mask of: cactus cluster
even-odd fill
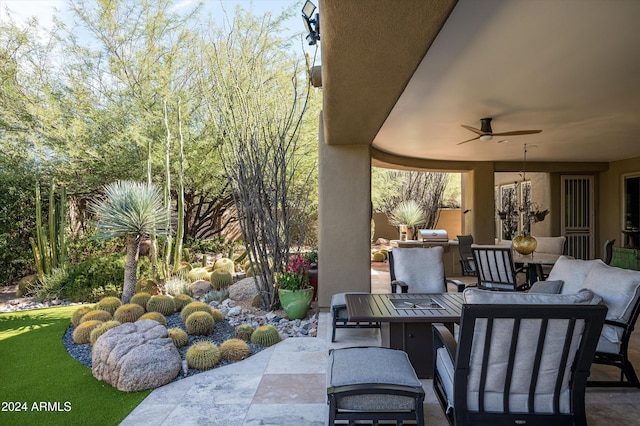
[[[93,310],[93,307],[87,306],[83,306],[79,308],[72,314],[71,320],[72,326],[77,327],[80,323],[81,318],[87,313]]]
[[[188,367],[193,369],[204,370],[211,369],[218,363],[220,356],[218,347],[214,344],[208,341],[201,341],[192,345],[187,351],[185,357]]]
[[[144,309],[140,305],[133,303],[125,304],[118,308],[114,314],[113,319],[121,323],[130,322],[134,322],[141,317],[144,313]]]
[[[142,315],[138,320],[138,321],[143,320],[153,320],[165,326],[168,324],[164,315],[158,312],[155,312],[151,311],[153,312],[148,312]]]
[[[211,307],[207,304],[203,302],[194,301],[185,306],[180,313],[182,321],[185,322],[188,317],[193,313],[197,311],[202,311],[207,313],[212,314]]]
[[[176,312],[176,307],[173,298],[167,295],[155,295],[151,297],[147,303],[147,312],[158,312],[164,315],[170,315]]]
[[[277,330],[274,326],[270,325],[264,325],[259,327],[252,333],[251,338],[251,342],[266,347],[271,346],[277,343],[281,340],[280,336]]]
[[[90,343],[90,336],[92,331],[97,328],[103,324],[103,322],[98,320],[92,320],[81,323],[77,326],[73,332],[72,336],[74,343],[79,344],[85,344]]]
[[[183,329],[175,327],[177,328],[170,328],[167,330],[168,334],[168,337],[172,339],[173,343],[176,347],[176,348],[180,348],[184,346],[188,343],[188,335]]]
[[[236,338],[241,339],[245,341],[249,341],[253,332],[254,332],[254,328],[251,325],[247,324],[240,324],[235,328],[235,332]]]
[[[109,330],[118,326],[121,325],[118,321],[111,320],[104,323],[93,329],[90,333],[90,341],[91,345],[94,345],[98,338]]]
[[[232,274],[226,270],[220,269],[216,269],[211,272],[209,281],[210,281],[214,289],[218,290],[229,287],[233,283]]]
[[[136,293],[144,292],[150,294],[148,295],[153,295],[158,294],[158,286],[156,281],[152,279],[144,278],[137,281],[135,289]]]
[[[130,303],[134,303],[140,305],[146,312],[147,308],[146,307],[148,302],[152,296],[149,293],[145,292],[138,292],[131,297]]]
[[[235,271],[235,264],[233,260],[229,258],[221,258],[216,260],[213,266],[214,271],[217,270],[223,271],[227,272],[231,274]]]
[[[237,338],[233,338],[223,342],[219,348],[221,360],[222,359],[233,361],[237,361],[242,360],[248,357],[250,353],[249,347],[245,341]]]
[[[84,315],[80,320],[80,324],[84,323],[88,321],[97,320],[103,322],[109,321],[113,319],[112,315],[109,312],[101,310],[91,310]]]
[[[112,316],[114,314],[118,307],[120,307],[122,304],[119,298],[115,297],[106,297],[102,299],[95,305],[95,309],[109,312]]]
[[[176,311],[182,311],[183,308],[190,303],[194,301],[193,300],[189,295],[183,294],[179,294],[174,297],[174,302],[176,307]]]
[[[196,311],[188,316],[187,320],[185,321],[185,325],[189,334],[194,335],[209,335],[213,330],[215,325],[215,321],[212,315],[209,313],[201,311]]]

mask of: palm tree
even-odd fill
[[[154,229],[160,232],[170,229],[170,224],[162,201],[163,197],[159,189],[152,185],[129,181],[118,181],[106,186],[104,192],[106,198],[92,205],[92,210],[97,218],[98,237],[106,239],[122,236],[126,237],[126,258],[122,303],[128,303],[135,292],[135,286],[137,279],[137,269],[139,244],[142,237],[149,236]]]

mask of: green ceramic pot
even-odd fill
[[[298,290],[291,290],[279,289],[278,292],[280,302],[288,318],[291,320],[304,318],[311,304],[313,296],[313,289],[311,286],[310,288]]]

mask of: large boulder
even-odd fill
[[[106,382],[122,391],[131,392],[155,388],[171,382],[180,373],[182,366],[181,357],[172,340],[168,337],[167,328],[153,320],[142,320],[132,323],[126,323],[108,331],[97,339],[92,351],[92,372],[95,378]]]
[[[195,299],[199,299],[204,296],[212,290],[211,282],[204,280],[197,280],[190,285],[191,296]]]
[[[236,301],[245,300],[252,300],[254,296],[258,293],[254,277],[248,277],[240,280],[229,287],[229,298]],[[258,281],[262,278],[257,277]]]

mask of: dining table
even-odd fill
[[[526,271],[527,283],[530,286],[537,281],[544,281],[546,278],[542,272],[542,266],[553,266],[560,257],[564,255],[558,254],[539,252],[534,252],[525,256],[514,251],[513,260],[516,268],[522,268]],[[564,257],[573,258],[570,256],[566,256]]]

